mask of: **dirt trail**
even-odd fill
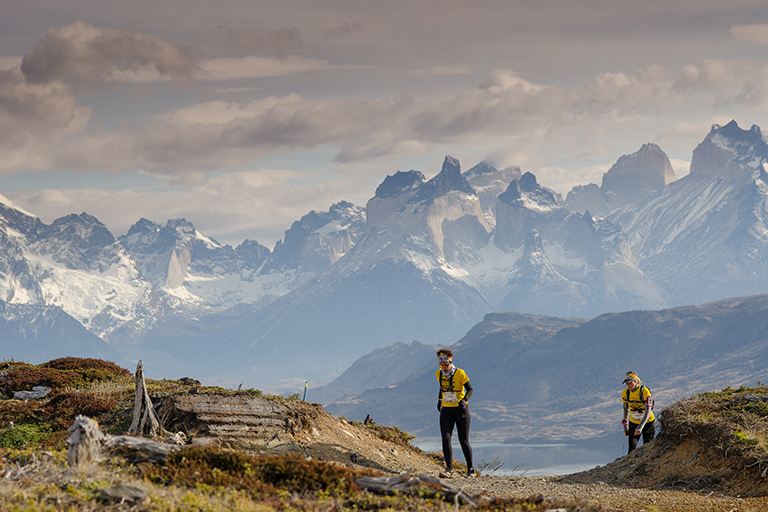
[[[475,479],[457,478],[450,483],[470,493],[502,497],[526,497],[540,495],[546,497],[567,500],[578,500],[594,504],[599,504],[607,508],[633,512],[657,510],[663,512],[768,512],[768,497],[744,498],[720,495],[708,490],[689,491],[666,489],[645,489],[613,484],[581,477],[567,476],[506,477],[486,476]]]
[[[509,498],[522,498],[541,495],[548,498],[581,501],[602,505],[608,509],[627,511],[696,512],[768,512],[768,482],[764,482],[759,472],[740,471],[728,473],[728,460],[712,449],[707,449],[692,440],[666,439],[662,437],[627,456],[589,471],[566,476],[483,476],[472,479],[460,476],[446,482],[470,493]],[[371,467],[371,460],[378,469],[395,473],[410,470],[418,474],[437,476],[441,467],[419,449],[409,449],[378,439],[365,429],[321,413],[313,421],[314,428],[297,441],[309,455],[355,467]],[[351,462],[350,453],[356,453],[356,463]]]
[[[768,512],[768,479],[762,476],[764,468],[759,463],[749,468],[744,461],[703,445],[694,439],[660,435],[656,440],[613,462],[586,472],[563,476],[482,476],[472,479],[458,477],[446,482],[469,493],[506,498],[527,498],[533,496],[599,504],[608,510],[682,512]],[[263,446],[264,451],[282,452],[294,451],[310,457],[354,468],[370,468],[394,474],[409,471],[419,475],[436,477],[443,466],[417,448],[384,440],[378,436],[375,427],[352,423],[330,416],[319,404],[289,403],[281,405],[292,426],[291,431],[276,435]]]

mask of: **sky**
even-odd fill
[[[517,166],[536,175],[540,183],[564,195],[577,184],[596,183],[620,156],[636,152],[644,143],[655,142],[667,153],[679,178],[687,173],[692,153],[714,125],[735,120],[745,130],[755,124],[768,131],[768,4],[763,0],[473,0],[281,0],[134,0],[127,2],[96,0],[0,0],[0,194],[47,223],[66,215],[88,212],[120,236],[142,217],[164,225],[169,219],[186,218],[207,236],[234,246],[249,238],[272,248],[292,223],[310,211],[325,211],[342,199],[363,207],[387,175],[416,168],[430,178],[439,172],[446,154],[458,158],[464,171],[485,159],[499,168]]]

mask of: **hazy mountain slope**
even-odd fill
[[[567,320],[536,315],[525,315],[513,313],[494,313],[486,316],[483,321],[472,328],[458,343],[451,345],[455,352],[454,363],[467,371],[475,391],[473,399],[473,429],[485,430],[500,422],[508,425],[509,401],[527,400],[511,387],[522,378],[517,358],[531,347],[547,341],[560,329],[579,325],[584,320]],[[395,424],[408,431],[428,435],[433,434],[437,413],[436,356],[432,354],[429,367],[419,374],[401,381],[395,386],[380,386],[375,378],[369,381],[370,388],[361,393],[350,395],[324,406],[333,414],[346,416],[352,420],[370,413],[378,422]],[[474,407],[474,403],[482,403],[487,411],[481,412]],[[369,374],[374,375],[375,360],[369,366]]]
[[[60,357],[71,357],[98,358],[114,362],[125,367],[131,364],[124,359],[111,347],[98,337],[89,332],[76,320],[55,306],[39,306],[20,304],[11,304],[0,301],[0,359],[14,360],[36,364]]]
[[[314,402],[327,403],[339,398],[348,393],[367,389],[373,381],[380,387],[392,385],[404,380],[415,374],[422,373],[427,368],[432,368],[438,346],[425,344],[415,340],[410,344],[398,343],[376,349],[357,360],[343,373],[327,385],[315,388],[310,385],[307,399]]]
[[[151,287],[142,280],[134,263],[121,245],[101,222],[85,213],[63,217],[47,225],[31,214],[22,210],[0,195],[0,239],[2,246],[0,257],[0,299],[17,304],[54,305],[59,307],[77,320],[94,334],[104,336],[126,324],[140,321],[147,313],[147,307],[151,300]]]
[[[620,226],[608,220],[597,220],[589,214],[571,213],[554,192],[539,185],[532,174],[526,173],[518,180],[514,180],[498,200],[496,229],[493,244],[510,256],[506,276],[506,293],[496,305],[497,311],[513,311],[561,316],[594,316],[605,312],[639,308],[659,308],[666,304],[664,291],[643,273]],[[468,279],[477,279],[471,266]],[[498,274],[491,279],[499,279]]]
[[[419,339],[426,343],[449,342],[458,338],[493,308],[481,293],[460,279],[448,258],[455,253],[457,241],[479,239],[485,245],[490,235],[477,195],[461,174],[458,161],[447,156],[441,172],[429,181],[416,171],[395,174],[384,181],[366,207],[367,234],[328,270],[268,305],[254,310],[222,337],[222,342],[253,364],[247,375],[256,386],[273,386],[279,378],[301,384],[306,380],[328,379],[340,374],[359,357],[378,347],[406,340]]]
[[[763,140],[759,128],[754,125],[750,131],[742,130],[732,122],[723,127],[715,125],[710,133],[694,152],[691,174],[671,184],[645,201],[611,215],[609,219],[621,226],[627,234],[628,242],[644,273],[664,288],[669,295],[671,304],[700,303],[725,297],[763,293],[768,289],[768,204],[768,177],[763,166],[768,160],[768,146]]]
[[[627,370],[636,370],[656,395],[658,411],[674,400],[689,394],[728,386],[753,385],[764,379],[768,358],[768,295],[722,301],[700,306],[690,306],[657,311],[641,311],[607,314],[581,324],[548,324],[497,322],[504,316],[491,315],[452,347],[456,353],[455,363],[466,370],[475,389],[475,395],[471,401],[473,429],[476,433],[504,438],[536,438],[559,439],[592,437],[617,428],[620,415],[619,394],[622,388],[621,377]],[[428,435],[434,434],[436,386],[434,379],[435,367],[418,376],[391,388],[375,388],[328,405],[325,409],[354,419],[369,413],[383,423],[392,421],[407,430]],[[484,325],[494,319],[498,324]]]

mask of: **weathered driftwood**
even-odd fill
[[[133,420],[128,432],[131,434],[143,434],[148,419],[151,423],[150,430],[150,436],[156,437],[159,431],[166,435],[172,434],[164,429],[156,412],[153,405],[147,389],[144,374],[142,360],[139,360],[135,374],[135,400]]]
[[[73,424],[67,431],[71,433],[67,439],[68,449],[68,466],[76,468],[82,468],[93,462],[98,462],[114,456],[120,456],[131,462],[149,461],[154,462],[162,462],[172,452],[182,447],[178,444],[167,444],[136,436],[115,436],[102,433],[96,421],[85,416],[79,415]]]
[[[467,493],[459,488],[451,486],[436,478],[416,475],[406,472],[395,476],[387,477],[364,476],[354,480],[359,487],[378,494],[393,494],[400,493],[412,495],[422,495],[430,490],[443,499],[451,500],[456,504],[466,504],[474,507],[478,505],[478,497]]]

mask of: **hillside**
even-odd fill
[[[613,462],[585,472],[562,476],[530,477],[487,477],[461,486],[469,492],[481,491],[497,495],[528,495],[541,494],[562,500],[579,499],[621,510],[656,510],[668,512],[706,511],[713,512],[761,512],[768,509],[768,464],[768,386],[754,388],[724,389],[718,392],[700,393],[676,402],[663,410],[660,416],[661,430],[654,441]]]
[[[64,439],[75,415],[86,414],[98,419],[105,434],[124,435],[133,409],[134,379],[128,371],[102,360],[65,358],[38,365],[4,361],[0,368],[0,475],[0,509],[5,510],[245,510],[340,510],[383,509],[391,510],[452,509],[456,499],[461,509],[578,512],[659,510],[670,511],[763,511],[768,503],[768,386],[701,393],[679,401],[660,411],[661,432],[653,442],[604,466],[573,475],[536,477],[494,475],[492,466],[481,467],[481,477],[440,481],[434,478],[440,466],[436,454],[425,454],[408,443],[410,436],[397,428],[333,418],[319,406],[297,398],[268,397],[255,390],[229,390],[203,387],[194,379],[147,381],[147,387],[166,428],[186,432],[190,444],[174,448],[164,461],[135,460],[128,465],[118,456],[83,467],[68,467]],[[372,482],[411,482],[394,496],[366,486]]]
[[[0,391],[0,510],[48,511],[53,510],[305,510],[385,509],[390,510],[454,510],[453,503],[475,503],[473,509],[541,511],[558,502],[522,499],[503,499],[463,494],[460,488],[437,481],[438,462],[409,443],[410,436],[396,427],[357,423],[332,417],[318,405],[297,399],[265,396],[256,390],[235,391],[201,386],[198,381],[187,378],[175,381],[146,381],[148,392],[166,427],[183,429],[189,445],[172,447],[165,460],[149,460],[142,450],[114,452],[108,460],[83,466],[67,464],[67,430],[79,413],[97,419],[105,435],[123,439],[131,417],[135,388],[130,373],[112,363],[93,359],[64,358],[37,365],[7,361],[0,363]],[[386,478],[407,473],[409,485],[396,494],[362,490],[364,478],[375,482],[390,481]],[[598,510],[591,507],[578,509],[589,512]]]
[[[652,311],[635,311],[606,314],[588,321],[509,313],[489,314],[453,346],[455,364],[466,371],[475,389],[471,404],[473,433],[479,437],[510,441],[573,441],[599,437],[613,430],[620,413],[621,376],[628,370],[635,370],[652,390],[661,409],[691,394],[727,386],[754,385],[765,378],[768,356],[766,337],[768,330],[768,295],[718,301],[703,305]],[[358,390],[324,405],[333,414],[362,419],[367,413],[384,424],[393,424],[418,435],[433,435],[436,420],[434,408],[436,363],[433,352],[425,357],[422,370],[391,384],[374,363],[355,371],[372,376],[366,384],[356,383]]]

